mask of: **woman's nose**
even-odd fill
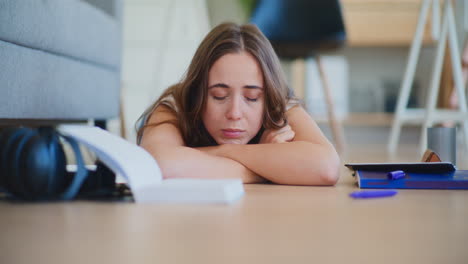
[[[231,120],[236,120],[241,119],[242,115],[241,104],[242,103],[240,99],[241,98],[233,98],[230,103],[227,110],[226,115],[227,118]]]

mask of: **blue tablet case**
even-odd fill
[[[468,170],[458,170],[450,172],[440,173],[414,173],[410,172],[406,174],[405,178],[396,180],[391,180],[387,178],[387,172],[366,171],[358,170],[354,173],[360,188],[380,188],[403,189],[468,189]]]

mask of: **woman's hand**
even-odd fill
[[[259,143],[261,144],[272,143],[282,143],[289,142],[293,140],[295,136],[295,133],[289,125],[286,125],[286,126],[282,128],[277,130],[271,129],[265,130],[261,138]]]

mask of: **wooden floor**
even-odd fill
[[[468,227],[468,192],[463,190],[398,190],[398,196],[380,199],[358,200],[349,198],[349,193],[358,190],[351,173],[343,166],[340,180],[335,187],[309,186],[290,186],[270,184],[257,184],[245,185],[246,195],[233,205],[153,204],[108,201],[83,201],[48,203],[30,203],[0,202],[0,263],[223,263],[381,263],[385,264],[404,263],[468,263]],[[419,128],[404,129],[397,154],[393,156],[386,153],[389,131],[388,126],[344,126],[349,148],[342,158],[344,162],[418,161]],[[467,169],[467,158],[459,159],[458,165],[459,169]]]

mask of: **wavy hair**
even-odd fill
[[[258,133],[249,143],[257,143],[265,129],[278,129],[286,126],[287,122],[285,114],[287,104],[298,105],[299,101],[294,95],[292,90],[288,87],[278,58],[272,46],[268,40],[254,24],[239,25],[232,23],[223,23],[212,29],[200,44],[184,76],[180,82],[166,89],[163,93],[140,117],[136,124],[143,124],[136,130],[139,144],[146,128],[160,125],[164,123],[171,123],[179,129],[186,145],[190,147],[196,147],[209,146],[217,144],[204,127],[202,119],[202,115],[205,108],[208,91],[208,75],[211,68],[216,61],[224,55],[232,53],[248,52],[257,60],[263,73],[265,94],[265,108],[262,127]],[[178,119],[155,123],[147,123],[152,114],[159,105],[165,105]]]

